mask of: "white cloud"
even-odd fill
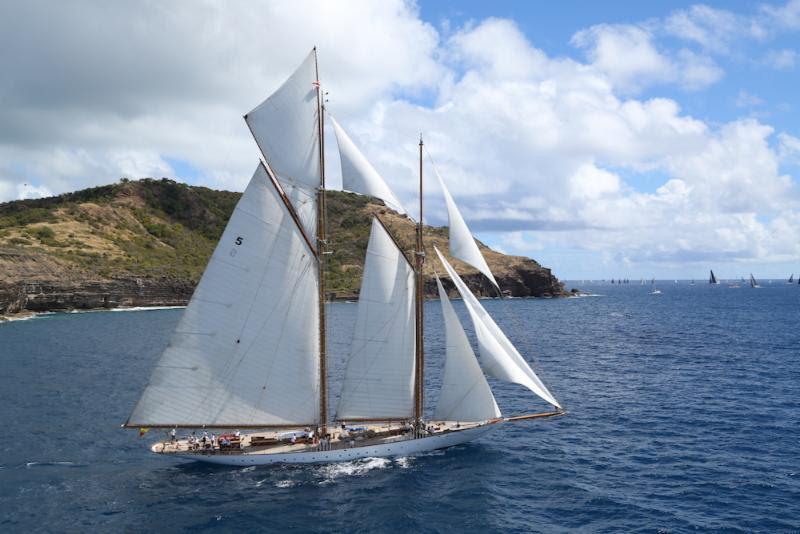
[[[768,32],[763,23],[757,18],[736,14],[728,10],[718,9],[701,4],[692,6],[688,9],[675,11],[659,24],[661,30],[669,35],[696,43],[706,50],[718,53],[724,53],[728,52],[733,41],[743,37],[761,40],[767,37]]]
[[[36,4],[0,7],[0,47],[29,52],[0,56],[0,69],[17,75],[0,79],[0,98],[13,105],[0,108],[0,200],[18,197],[18,183],[56,193],[115,180],[122,176],[173,176],[182,160],[199,169],[198,183],[241,190],[253,171],[258,153],[241,118],[287,76],[315,42],[319,45],[321,76],[333,112],[408,206],[416,188],[416,140],[420,132],[470,225],[483,236],[492,235],[510,252],[546,250],[565,245],[622,262],[682,262],[726,258],[732,261],[774,261],[798,256],[799,211],[796,184],[779,166],[797,157],[799,141],[786,133],[774,136],[771,126],[749,118],[715,125],[685,114],[675,99],[634,97],[641,89],[670,83],[693,91],[717,82],[724,74],[707,52],[725,49],[715,28],[729,27],[724,12],[692,10],[669,30],[696,49],[663,50],[657,40],[664,31],[657,24],[597,26],[576,33],[572,42],[587,54],[587,61],[551,57],[533,45],[511,20],[489,19],[455,30],[445,39],[421,20],[414,4],[394,2],[224,4],[91,4],[87,7]],[[433,185],[428,189],[429,221],[444,223],[444,209]],[[336,183],[338,172],[333,136],[327,144],[331,182]],[[653,188],[637,191],[633,177],[652,176]],[[59,20],[42,34],[41,21]],[[742,93],[752,106],[756,97]]]
[[[571,40],[574,45],[585,50],[592,66],[609,77],[614,87],[619,91],[635,93],[650,85],[668,83],[676,83],[688,90],[698,90],[713,84],[723,77],[723,72],[711,57],[697,54],[687,49],[682,49],[673,54],[657,49],[654,33],[644,27],[632,25],[610,25],[602,24],[577,32]]]

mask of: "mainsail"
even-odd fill
[[[264,166],[260,164],[238,203],[185,312],[148,383],[126,426],[270,426],[315,424],[319,419],[320,402],[318,288],[317,260]]]
[[[545,386],[479,302],[439,250],[434,247],[442,264],[461,295],[473,322],[479,346],[481,358],[481,366],[486,373],[496,378],[510,382],[523,385],[557,408],[562,407]]]
[[[712,284],[718,284],[718,282],[713,272],[713,270],[710,271],[710,276],[709,283]]]
[[[339,149],[342,173],[343,190],[349,191],[378,198],[384,201],[389,207],[402,214],[406,213],[400,202],[381,176],[356,146],[348,135],[335,119],[329,114],[335,132]]]
[[[487,264],[449,191],[434,165],[434,169],[444,196],[448,214],[449,236],[449,250],[451,255],[469,264],[484,274],[500,293],[499,286]]]
[[[336,416],[338,420],[372,419],[379,420],[412,418],[414,409],[415,343],[415,283],[414,270],[378,218],[373,220],[358,303],[356,326]]]
[[[441,303],[445,327],[446,343],[446,355],[440,395],[432,419],[443,421],[482,421],[498,418],[501,414],[490,388],[476,359],[467,337],[443,286],[437,276],[436,280]]]
[[[316,198],[320,182],[321,168],[319,143],[320,135],[319,109],[317,98],[318,80],[316,62],[316,51],[312,50],[305,60],[284,84],[268,98],[244,117],[259,148],[297,212],[312,243],[316,244],[317,213]]]

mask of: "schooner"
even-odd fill
[[[424,417],[423,289],[426,252],[423,245],[423,141],[419,142],[419,219],[416,226],[416,245],[411,262],[378,217],[373,218],[364,267],[354,334],[336,412],[329,417],[326,350],[325,259],[329,252],[325,205],[324,110],[315,48],[279,89],[244,117],[263,157],[235,209],[189,303],[125,427],[145,431],[151,428],[173,429],[171,439],[152,444],[152,452],[220,464],[236,465],[333,462],[367,457],[400,456],[461,444],[490,432],[504,422],[562,415],[561,406],[437,248],[435,253],[463,301],[475,330],[480,358],[476,356],[440,280],[436,277],[446,333],[446,357],[440,395],[430,420]],[[393,192],[335,119],[329,116],[339,146],[344,190],[376,197],[400,213],[407,213]],[[441,177],[436,172],[448,212],[450,255],[476,267],[500,293],[498,285]],[[503,418],[484,374],[525,386],[552,406],[553,410]],[[196,430],[188,437],[176,437],[177,428]]]

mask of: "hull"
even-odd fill
[[[280,453],[187,454],[175,454],[174,456],[218,465],[245,466],[277,464],[312,464],[348,461],[371,457],[395,457],[412,455],[458,445],[478,438],[496,429],[501,421],[497,421],[466,429],[418,438],[341,449]]]

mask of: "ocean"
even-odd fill
[[[776,281],[757,289],[659,281],[660,295],[650,295],[650,286],[568,283],[597,295],[583,298],[483,300],[485,306],[568,411],[566,417],[510,423],[474,443],[415,457],[365,460],[331,465],[228,468],[158,457],[147,446],[162,436],[155,429],[140,439],[135,431],[121,429],[183,310],[179,309],[42,315],[29,320],[0,324],[0,525],[4,531],[136,531],[159,530],[413,532],[651,532],[721,531],[797,532],[800,525],[800,287]],[[335,401],[357,305],[330,304],[331,386]],[[426,302],[427,411],[435,404],[444,351],[439,302]],[[507,416],[547,408],[523,387],[490,381],[501,409]],[[462,302],[453,302],[467,325]]]

